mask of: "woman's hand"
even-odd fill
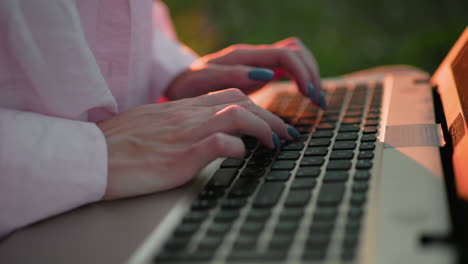
[[[302,94],[311,98],[313,102],[321,107],[326,109],[326,103],[319,75],[319,70],[315,59],[298,38],[289,38],[271,45],[250,45],[240,44],[234,45],[215,53],[202,57],[193,64],[190,69],[179,75],[171,84],[167,92],[168,98],[175,99],[198,96],[212,91],[235,87],[248,94],[264,86],[267,82],[286,74],[295,80]]]
[[[166,103],[146,105],[131,109],[97,124],[105,135],[108,147],[108,184],[104,199],[115,199],[149,193],[175,187],[187,182],[205,166],[218,157],[242,158],[245,154],[245,147],[239,135],[248,135],[258,138],[261,143],[270,148],[280,148],[280,141],[278,136],[287,140],[291,140],[300,134],[291,127],[287,125],[278,117],[256,105],[243,93],[237,89],[230,89],[193,98],[175,101]]]

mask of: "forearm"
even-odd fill
[[[0,237],[20,227],[97,200],[102,199],[107,183],[107,152],[105,138],[95,124],[91,123],[55,118],[27,112],[22,112],[0,108],[0,211]]]

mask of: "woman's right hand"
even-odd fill
[[[229,89],[189,99],[185,99],[166,103],[145,105],[128,110],[97,124],[104,134],[106,138],[108,149],[108,182],[104,200],[115,199],[144,194],[169,189],[186,183],[204,167],[212,161],[219,157],[243,158],[245,151],[245,147],[239,135],[247,135],[255,137],[266,146],[270,148],[279,147],[280,142],[276,135],[286,140],[291,140],[299,134],[290,127],[288,128],[282,120],[268,111],[254,104],[247,96],[237,89]]]

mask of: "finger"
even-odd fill
[[[292,140],[297,134],[292,130],[293,135],[290,134],[286,125],[283,120],[269,111],[257,105],[249,99],[236,103],[236,105],[240,106],[250,112],[257,116],[268,123],[272,130],[276,133],[282,138],[288,140]],[[224,105],[219,105],[214,107],[214,111],[219,111],[229,106],[228,103]]]
[[[204,167],[217,158],[224,157],[235,158],[242,159],[245,154],[245,147],[241,139],[237,137],[222,133],[214,133],[205,138],[191,146],[188,151],[187,155],[185,155],[184,159],[187,160],[187,164],[193,164],[194,168],[194,171],[199,171]]]
[[[220,91],[217,91],[206,94],[189,100],[191,105],[196,106],[201,106],[205,107],[236,103],[242,101],[249,100],[248,96],[239,89],[235,88],[231,88]]]
[[[189,84],[200,93],[198,94],[203,94],[219,90],[222,90],[235,87],[241,89],[245,93],[249,93],[262,87],[274,78],[274,73],[272,70],[264,68],[256,68],[243,65],[232,65],[208,64],[205,68],[198,70],[197,73],[192,75],[192,79]]]
[[[229,105],[216,113],[206,120],[188,131],[186,133],[196,141],[206,137],[207,136],[216,133],[223,133],[233,135],[247,135],[258,138],[263,144],[271,148],[275,148],[275,142],[273,142],[272,134],[272,130],[269,124],[259,117],[238,105]]]
[[[315,98],[320,98],[319,102],[323,105],[324,99],[319,97],[324,97],[324,94],[320,92],[323,91],[323,87],[320,78],[319,68],[315,58],[309,50],[305,46],[300,39],[293,37],[281,41],[274,44],[274,46],[281,47],[288,47],[294,50],[298,55],[298,56],[303,62],[306,66],[311,78],[312,83],[314,84],[317,89],[315,89]],[[327,106],[322,106],[323,109]]]
[[[234,51],[230,56],[232,57],[236,57],[236,61],[241,62],[246,65],[273,69],[278,68],[282,68],[290,74],[296,82],[301,92],[305,95],[309,95],[309,83],[311,83],[311,78],[308,73],[307,68],[295,52],[288,48],[279,48],[271,46],[266,47],[251,49],[242,49]]]

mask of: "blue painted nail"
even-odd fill
[[[280,149],[281,147],[281,142],[279,136],[274,132],[272,132],[272,139],[275,146],[275,149]]]
[[[268,81],[272,80],[274,76],[274,72],[272,70],[264,68],[255,68],[250,71],[249,70],[248,77],[249,79],[259,81]]]
[[[315,102],[316,102],[315,95],[315,88],[313,84],[311,83],[309,83],[308,88],[309,92],[309,96],[312,101]]]
[[[288,132],[290,136],[296,139],[299,139],[300,138],[300,134],[295,128],[288,124],[286,124],[286,127]]]
[[[327,108],[325,93],[322,90],[320,93],[320,107],[324,110],[328,109]]]

